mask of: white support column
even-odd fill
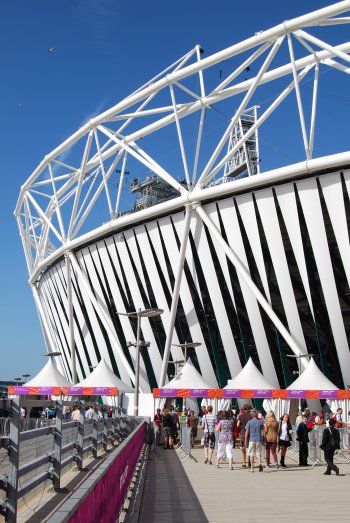
[[[112,329],[109,323],[108,317],[101,307],[93,293],[87,279],[83,273],[74,254],[72,252],[68,252],[71,263],[77,276],[84,287],[102,323],[106,330],[111,342],[112,343],[122,362],[131,380],[135,383],[135,375],[124,354],[120,346],[119,341]]]
[[[231,261],[254,295],[271,320],[285,340],[296,355],[303,354],[305,350],[304,347],[298,345],[284,326],[262,294],[252,280],[250,275],[230,246],[225,242],[220,232],[209,216],[205,212],[201,206],[197,206],[196,209],[197,213],[208,228],[210,232]]]
[[[295,62],[293,46],[291,36],[288,32],[288,44],[293,74],[295,89],[297,101],[299,115],[304,145],[306,155],[306,159],[309,160],[310,158],[309,146],[308,141],[305,123],[303,108],[301,96],[299,83],[297,73]]]
[[[163,359],[160,378],[159,379],[159,387],[162,387],[165,383],[166,373],[169,357],[176,314],[181,283],[182,278],[184,261],[187,247],[188,237],[192,213],[193,205],[186,205],[186,214],[179,257],[177,272],[175,279],[175,283],[172,298],[169,323],[166,335],[166,341],[164,349]]]
[[[69,336],[68,338],[69,342],[69,346],[71,357],[72,383],[75,385],[77,383],[76,360],[76,355],[74,333],[74,324],[73,305],[72,292],[71,269],[70,254],[68,250],[65,254],[66,272],[67,298],[67,308],[69,331]]]

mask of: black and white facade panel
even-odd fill
[[[350,170],[344,170],[302,177],[297,180],[233,194],[201,206],[219,230],[223,238],[246,269],[251,279],[300,348],[315,355],[315,359],[324,374],[341,389],[350,384],[350,291],[350,250],[349,239],[350,217]],[[85,279],[85,286],[74,270],[72,275],[74,324],[78,380],[84,379],[103,356],[123,382],[130,383],[130,378],[120,357],[120,350],[135,369],[135,347],[127,347],[128,340],[135,341],[137,319],[116,314],[118,310],[135,311],[139,307],[164,309],[163,316],[142,319],[142,340],[150,342],[149,350],[142,350],[140,381],[141,390],[146,392],[159,385],[160,377],[186,212],[182,210],[137,225],[93,241],[76,251],[75,255]],[[280,387],[286,387],[294,380],[293,371],[297,370],[297,362],[287,357],[292,351],[252,291],[198,215],[193,213],[191,220],[172,339],[172,343],[201,342],[203,347],[189,350],[189,357],[207,382],[221,387],[242,368],[250,357],[268,380]],[[71,370],[65,262],[62,258],[44,272],[38,289],[42,306],[56,346],[63,354],[62,362],[68,378]],[[118,351],[86,290],[87,281],[120,346]],[[169,362],[184,358],[181,348],[171,347]],[[174,365],[170,362],[167,367],[167,377],[174,375]]]

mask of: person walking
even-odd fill
[[[261,460],[261,453],[263,437],[263,425],[257,417],[257,413],[255,409],[252,409],[250,413],[253,418],[247,422],[245,432],[245,446],[249,448],[247,453],[250,459],[250,468],[251,472],[254,472],[254,456],[256,455],[258,462],[259,468],[259,472],[263,471]]]
[[[194,446],[195,440],[197,436],[198,423],[198,419],[193,410],[192,409],[190,416],[187,420],[187,424],[190,429],[190,435],[191,447],[193,448]]]
[[[320,447],[324,452],[324,457],[327,464],[326,472],[324,472],[324,475],[331,475],[331,471],[334,470],[337,476],[339,474],[339,469],[333,462],[335,450],[340,449],[340,434],[337,428],[335,428],[335,420],[331,419],[330,418],[328,427],[324,429],[323,433],[322,442]]]
[[[161,409],[157,408],[153,419],[154,427],[155,444],[159,446],[161,439],[161,431],[162,419],[163,417],[161,413]]]
[[[219,468],[220,459],[226,456],[228,458],[229,462],[230,469],[233,470],[232,452],[233,446],[233,433],[234,419],[232,419],[230,411],[225,411],[222,419],[218,422],[217,429],[219,435],[218,439],[217,462],[217,468]]]
[[[243,459],[242,468],[247,466],[246,462],[247,462],[246,452],[245,439],[245,431],[247,422],[252,419],[252,417],[249,411],[249,405],[244,403],[242,410],[239,414],[237,420],[237,429],[239,430],[240,446],[242,454],[242,461]]]
[[[204,431],[204,447],[205,459],[204,463],[212,464],[212,454],[215,447],[215,425],[216,417],[213,413],[213,408],[210,404],[207,408],[207,413],[203,416],[202,421],[202,427]]]
[[[276,468],[279,468],[277,454],[276,452],[278,439],[278,429],[279,425],[277,420],[273,411],[268,411],[265,418],[264,433],[266,449],[266,462],[268,469],[271,465],[270,460],[270,454],[271,452]]]
[[[302,422],[298,425],[296,433],[297,437],[297,441],[299,442],[299,466],[308,466],[307,460],[308,458],[308,446],[309,440],[308,433],[313,429],[308,426],[308,417],[305,415],[303,415]]]
[[[282,468],[286,468],[285,461],[285,457],[287,450],[287,448],[291,446],[292,436],[293,431],[290,423],[289,414],[284,414],[280,419],[278,435],[279,436],[278,445],[281,453],[281,457],[280,462]]]
[[[170,410],[166,408],[163,412],[163,417],[162,421],[164,441],[164,449],[173,448],[174,440],[174,433],[176,425],[175,424],[174,418],[171,414]]]

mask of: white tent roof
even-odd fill
[[[295,390],[339,390],[321,371],[316,364],[313,358],[310,358],[309,364],[299,377],[288,387],[288,389]]]
[[[174,378],[166,385],[161,388],[192,389],[209,389],[216,388],[216,385],[212,385],[207,383],[196,369],[190,360],[187,361]]]
[[[123,383],[113,372],[107,364],[103,357],[97,366],[90,375],[78,384],[75,386],[84,387],[117,387],[120,392],[134,392],[134,388],[130,385]]]
[[[61,387],[68,386],[72,386],[72,383],[67,380],[58,370],[55,366],[50,356],[48,361],[41,371],[34,377],[29,381],[25,383],[25,386],[36,387],[41,386],[45,387],[52,386]]]
[[[251,358],[250,357],[248,361],[240,372],[231,380],[230,379],[228,383],[223,389],[272,389],[276,388],[267,381],[267,380],[256,367]]]

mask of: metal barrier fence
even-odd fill
[[[323,451],[320,448],[323,436],[323,431],[327,429],[327,425],[315,425],[312,431],[309,432],[309,438],[308,449],[309,447],[308,463],[312,466],[319,464],[325,464]],[[340,450],[336,450],[334,458],[336,461],[346,463],[350,461],[350,430],[347,428],[339,428],[340,438]],[[299,443],[296,439],[296,427],[293,425],[293,441],[291,446],[288,451],[290,457],[293,456],[296,461],[299,459]]]
[[[180,439],[179,443],[175,446],[175,449],[181,461],[185,461],[187,458],[191,457],[191,429],[186,424],[182,423],[180,423]]]
[[[126,411],[117,407],[111,407],[113,416],[99,418],[98,405],[82,401],[67,402],[57,401],[55,405],[56,411],[56,417],[52,420],[43,420],[47,426],[28,430],[29,424],[25,424],[20,417],[20,407],[26,403],[15,398],[10,404],[10,415],[3,427],[7,430],[9,424],[9,432],[0,437],[0,490],[4,491],[6,497],[0,498],[0,514],[10,523],[16,522],[17,509],[21,502],[28,493],[32,495],[40,488],[45,489],[50,480],[55,490],[61,489],[61,475],[70,464],[76,463],[79,471],[83,469],[84,461],[90,451],[95,458],[100,449],[107,450],[108,445],[114,445],[124,440],[130,431],[130,424],[126,415]],[[64,420],[62,415],[63,405],[78,405],[80,411],[78,420]],[[86,405],[92,405],[94,409],[93,418],[88,420],[84,416]],[[37,402],[42,405],[50,402]]]

